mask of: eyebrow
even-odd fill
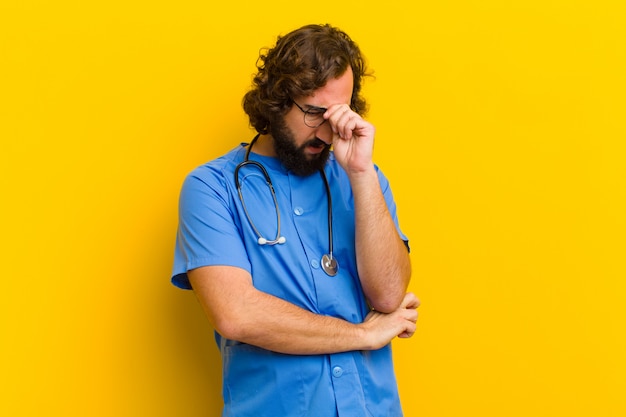
[[[312,110],[317,111],[324,112],[328,110],[326,107],[316,106],[308,104],[306,104],[304,105],[307,111],[311,111]]]

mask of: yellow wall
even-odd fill
[[[219,359],[209,327],[192,294],[174,289],[169,283],[176,219],[176,202],[181,181],[191,168],[252,137],[239,103],[248,86],[259,47],[272,44],[277,36],[306,23],[329,22],[346,30],[359,42],[378,78],[365,87],[371,103],[370,119],[379,127],[375,157],[392,181],[404,229],[412,239],[413,289],[423,301],[419,331],[412,340],[393,342],[406,416],[626,416],[625,300],[626,124],[626,8],[623,1],[523,0],[365,2],[226,2],[217,10],[210,1],[43,1],[4,1],[0,7],[0,138],[2,263],[0,416],[200,416],[219,414]]]

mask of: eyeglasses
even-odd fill
[[[292,100],[292,101],[304,114],[304,124],[308,127],[312,128],[316,128],[320,126],[327,121],[323,118],[323,114],[327,111],[327,108],[314,106],[309,106],[306,110],[302,108],[299,104]]]

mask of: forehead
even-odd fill
[[[352,96],[354,80],[353,79],[353,73],[351,67],[348,67],[346,71],[343,74],[336,78],[331,79],[322,87],[316,90],[311,95],[303,97],[303,101],[307,106],[326,107],[335,104],[350,104]]]

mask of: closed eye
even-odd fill
[[[320,107],[312,106],[308,108],[307,108],[306,112],[312,115],[320,115],[324,114],[327,110],[326,108]]]

